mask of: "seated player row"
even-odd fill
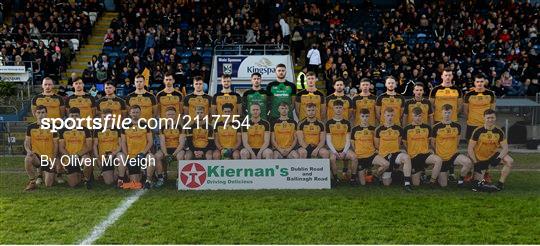
[[[370,111],[363,108],[360,113],[360,124],[353,128],[347,119],[343,119],[344,101],[336,100],[332,103],[333,117],[324,124],[316,118],[316,104],[310,103],[305,106],[306,118],[299,123],[289,117],[289,105],[283,101],[278,106],[279,117],[271,123],[261,118],[261,105],[254,103],[249,106],[251,116],[248,127],[238,129],[218,123],[216,129],[196,128],[195,121],[190,129],[182,131],[171,126],[160,131],[160,149],[153,148],[152,133],[148,128],[139,128],[136,124],[121,130],[111,129],[90,131],[86,129],[63,130],[56,134],[40,128],[39,122],[47,116],[47,107],[36,106],[38,122],[29,126],[25,146],[28,153],[25,162],[30,181],[27,188],[32,189],[37,185],[34,167],[40,167],[43,154],[52,159],[44,169],[45,185],[50,186],[54,181],[55,173],[67,172],[69,186],[76,186],[82,179],[91,187],[94,165],[81,165],[93,156],[102,170],[105,183],[110,184],[116,179],[119,186],[128,180],[140,183],[142,173],[146,174],[145,188],[163,186],[166,171],[165,160],[240,158],[244,159],[299,158],[330,158],[333,184],[339,183],[337,160],[347,161],[352,184],[358,183],[365,184],[365,173],[375,168],[373,176],[389,186],[402,172],[405,189],[410,190],[412,185],[420,185],[420,176],[428,167],[432,167],[430,183],[446,186],[448,173],[454,165],[462,166],[458,184],[463,184],[463,176],[474,168],[475,178],[482,188],[483,172],[491,165],[504,164],[497,188],[501,190],[513,162],[508,155],[508,147],[503,132],[495,126],[495,112],[487,109],[484,114],[485,124],[475,130],[469,144],[469,157],[458,153],[458,145],[461,132],[460,125],[452,121],[453,107],[448,104],[443,106],[443,119],[432,128],[422,122],[424,112],[419,106],[412,110],[413,122],[403,129],[394,123],[395,111],[390,106],[384,110],[384,123],[376,129],[369,125]],[[135,104],[129,111],[129,117],[135,121],[141,117],[141,108]],[[233,115],[234,104],[224,103],[220,109],[224,115]],[[68,161],[68,166],[52,158],[58,156],[73,156],[77,161]],[[174,107],[167,107],[165,117],[174,119],[178,112]],[[103,165],[103,156],[114,158],[120,165]],[[80,109],[70,108],[68,118],[80,118]],[[195,106],[195,113],[199,116],[204,116],[204,106]],[[113,113],[105,108],[100,117]],[[136,165],[127,165],[121,160],[128,160]],[[401,150],[402,144],[406,151]]]

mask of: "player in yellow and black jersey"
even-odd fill
[[[205,159],[210,160],[214,159],[216,160],[220,159],[220,151],[215,150],[214,137],[214,130],[210,127],[206,128],[206,122],[207,121],[203,120],[205,109],[203,106],[196,106],[195,109],[196,116],[199,117],[198,121],[193,121],[189,128],[185,129],[186,135],[186,143],[189,148],[186,154],[185,160],[194,160],[192,159],[201,160]]]
[[[84,92],[84,85],[83,80],[79,78],[74,81],[73,82],[74,94],[69,97],[66,102],[68,112],[70,108],[78,108],[80,111],[80,117],[85,118],[89,117],[92,118],[95,116],[96,110],[96,104],[94,98],[90,95]]]
[[[485,88],[486,79],[483,74],[479,74],[475,76],[474,85],[474,90],[469,92],[465,94],[464,99],[464,107],[463,111],[467,119],[467,130],[466,137],[468,141],[472,135],[472,132],[478,127],[484,125],[484,120],[483,113],[488,109],[495,109],[495,94],[491,91]]]
[[[401,145],[403,134],[402,128],[394,124],[395,113],[393,108],[389,107],[383,111],[384,124],[380,125],[375,131],[375,146],[377,147],[379,155],[388,160],[390,164],[389,167],[382,176],[383,184],[387,186],[392,183],[393,175],[399,170],[403,172],[405,189],[410,192],[411,188],[411,174],[412,170],[411,161],[409,155],[401,151]]]
[[[67,174],[67,182],[69,186],[73,187],[77,185],[81,182],[81,177],[84,181],[88,190],[92,187],[93,175],[93,165],[89,164],[92,147],[92,134],[90,130],[84,127],[81,129],[61,129],[59,133],[59,152],[61,156],[71,156],[73,159],[63,165],[58,165],[65,170]],[[80,109],[73,107],[68,110],[68,118],[76,119],[80,118]],[[78,163],[74,162],[75,159],[81,161]],[[82,168],[84,171],[82,178],[81,175]]]
[[[310,71],[306,76],[307,81],[306,84],[307,85],[306,89],[301,91],[296,95],[295,101],[295,107],[299,121],[303,120],[306,116],[305,108],[308,103],[312,103],[316,105],[316,119],[321,120],[326,119],[326,106],[325,97],[323,93],[316,88],[317,77],[315,73]],[[292,108],[289,110],[293,110]]]
[[[333,105],[334,100],[342,100],[344,104],[343,118],[349,121],[354,113],[354,106],[351,99],[344,93],[345,86],[344,82],[342,78],[337,78],[333,83],[334,93],[326,97],[326,101],[327,105]],[[328,106],[326,108],[326,119],[332,119],[334,115],[333,108],[334,107]]]
[[[421,176],[427,167],[432,165],[430,185],[435,186],[442,166],[442,159],[438,156],[432,153],[430,146],[432,138],[431,128],[427,124],[423,123],[423,111],[421,107],[417,107],[412,109],[411,113],[413,117],[412,123],[406,126],[403,131],[404,136],[403,138],[403,142],[411,159],[412,169],[412,183],[416,186],[420,185]]]
[[[33,98],[31,103],[32,107],[32,113],[36,118],[35,111],[37,106],[42,105],[47,108],[47,114],[49,118],[63,118],[65,113],[65,106],[64,99],[60,96],[54,93],[53,90],[54,83],[52,79],[48,77],[45,77],[42,82],[42,87],[43,91],[41,94],[37,95]]]
[[[216,124],[215,134],[214,134],[216,149],[218,151],[221,153],[221,158],[232,159],[240,159],[240,152],[242,144],[242,134],[240,128],[236,129],[233,127],[230,121],[225,125],[225,122],[221,121]],[[227,115],[232,117],[234,105],[230,103],[226,103],[221,106],[221,111],[223,115]]]
[[[356,176],[357,172],[356,168],[357,166],[355,153],[352,151],[350,142],[351,127],[349,121],[342,118],[343,110],[343,101],[337,100],[333,102],[334,117],[326,122],[325,128],[326,130],[326,142],[330,152],[330,162],[333,178],[332,183],[334,186],[342,181],[338,177],[338,171],[337,160],[344,160],[344,172],[351,176],[350,182],[354,185],[358,182]],[[346,161],[350,161],[349,165],[346,164]]]
[[[126,98],[126,102],[128,107],[132,107],[136,105],[141,109],[140,117],[147,120],[156,116],[158,110],[156,97],[150,92],[145,89],[145,78],[141,75],[137,75],[135,78],[135,91],[129,94]]]
[[[296,133],[297,123],[292,119],[288,118],[289,106],[286,102],[281,102],[278,107],[278,111],[280,115],[279,118],[275,119],[271,127],[271,142],[274,150],[273,155],[274,159],[279,159],[283,158],[292,159],[296,159],[299,157],[296,149],[297,143]]]
[[[325,127],[323,123],[316,119],[316,104],[310,103],[306,105],[305,113],[306,111],[306,117],[299,125],[296,132],[298,143],[300,146],[298,150],[299,157],[304,159],[309,158],[316,158],[320,157],[324,159],[328,159],[330,154],[328,150],[324,147],[326,139]]]
[[[360,117],[360,113],[362,109],[367,109],[369,112],[369,126],[376,126],[378,123],[378,115],[376,109],[376,104],[377,100],[376,96],[370,93],[371,81],[366,78],[362,78],[360,82],[360,86],[361,92],[356,96],[352,100],[352,104],[354,111],[354,124],[359,125],[361,121]]]
[[[508,145],[506,137],[503,131],[495,125],[496,119],[496,114],[494,110],[489,109],[484,112],[484,125],[475,129],[469,142],[468,149],[468,153],[474,164],[474,174],[476,182],[472,190],[479,191],[490,189],[492,189],[482,182],[485,172],[490,166],[495,167],[501,164],[503,165],[499,181],[496,185],[497,190],[502,190],[505,182],[510,172],[514,162],[513,158],[508,155]]]
[[[165,109],[165,113],[166,125],[162,127],[159,132],[160,149],[156,151],[155,155],[156,161],[156,181],[153,187],[159,188],[163,185],[167,177],[167,168],[174,160],[183,160],[185,156],[185,145],[186,137],[182,130],[176,127],[177,112],[175,107],[171,106]]]
[[[121,140],[121,133],[120,129],[115,129],[112,125],[108,124],[102,128],[93,130],[93,154],[97,161],[98,164],[101,168],[101,174],[105,184],[109,185],[114,184],[116,179],[115,168],[113,160],[117,163],[122,162],[126,158],[122,151],[120,144]],[[104,119],[108,115],[113,115],[113,111],[110,109],[103,109],[100,113],[101,118]]]
[[[106,110],[110,110],[112,112],[111,116],[117,115],[124,116],[126,113],[126,104],[124,100],[117,96],[116,96],[115,92],[116,88],[114,83],[110,82],[106,82],[104,88],[105,96],[99,99],[96,103],[97,108],[97,112],[101,114]]]
[[[183,101],[183,95],[178,91],[174,87],[174,78],[172,73],[166,73],[163,80],[163,83],[165,87],[164,89],[157,93],[156,98],[158,105],[158,114],[160,118],[166,118],[168,108],[173,107],[178,114],[181,114],[183,109],[182,103]]]
[[[215,115],[223,115],[222,106],[227,103],[232,104],[234,108],[233,109],[233,115],[242,115],[242,99],[240,95],[231,89],[231,75],[223,74],[221,80],[222,90],[214,95],[212,98],[212,113]]]
[[[388,76],[385,80],[386,92],[382,94],[377,97],[376,106],[377,115],[379,116],[381,126],[384,122],[383,112],[387,108],[392,108],[394,111],[393,123],[396,125],[401,125],[401,119],[404,105],[405,101],[403,96],[395,91],[397,85],[394,76]]]
[[[50,129],[41,129],[41,123],[44,118],[47,118],[47,108],[43,105],[37,105],[34,110],[34,114],[36,118],[36,122],[28,125],[26,132],[26,135],[24,143],[24,147],[26,151],[25,162],[25,169],[29,178],[29,181],[24,191],[34,190],[44,179],[45,186],[52,186],[55,179],[55,171],[56,165],[55,160],[58,150],[58,134],[50,131]],[[42,160],[49,165],[41,166]],[[35,172],[36,167],[38,171],[37,177]],[[41,171],[44,171],[42,179]]]
[[[370,113],[368,109],[364,108],[360,110],[360,124],[352,129],[351,134],[351,143],[356,155],[358,166],[358,175],[360,184],[365,185],[367,180],[373,182],[380,179],[381,176],[384,172],[389,167],[390,163],[385,159],[379,155],[377,153],[375,146],[375,127],[369,125]],[[368,174],[375,165],[378,168],[374,174],[374,181]]]
[[[412,110],[417,107],[421,108],[423,113],[422,114],[422,124],[433,125],[433,111],[431,102],[426,98],[424,98],[424,84],[420,82],[415,84],[413,92],[414,94],[414,98],[410,99],[405,102],[404,108],[403,119],[402,121],[405,126],[413,122],[413,117]]]
[[[204,93],[203,86],[204,82],[201,76],[195,76],[193,79],[193,85],[194,91],[190,94],[185,97],[183,101],[183,110],[184,114],[189,115],[192,120],[194,119],[196,115],[195,108],[199,106],[203,107],[204,111],[203,117],[209,114],[212,100],[212,97]]]
[[[129,181],[125,178],[126,168],[129,173],[129,180],[140,186],[142,169],[148,169],[147,172],[151,172],[150,168],[156,167],[152,164],[152,160],[155,165],[155,158],[151,151],[153,144],[153,137],[150,129],[143,125],[139,126],[138,121],[141,117],[141,107],[137,105],[132,105],[129,109],[128,113],[133,123],[126,128],[121,130],[121,143],[122,151],[126,156],[127,159],[135,159],[139,161],[135,162],[129,162],[127,166],[119,165],[118,170],[118,185],[122,186],[124,182]],[[142,159],[146,159],[147,166],[144,166]],[[136,163],[133,165],[129,165],[132,163]]]
[[[453,166],[458,165],[462,167],[458,178],[458,186],[462,186],[464,182],[462,175],[466,175],[472,168],[472,162],[467,156],[459,153],[458,149],[461,133],[461,125],[451,121],[451,117],[453,109],[451,105],[447,104],[442,107],[443,118],[442,121],[434,125],[432,129],[432,145],[435,151],[435,154],[439,156],[443,161],[440,174],[439,175],[439,183],[442,187],[446,187],[448,182],[448,173],[453,174]]]
[[[431,90],[429,98],[433,105],[434,109],[434,121],[438,122],[442,120],[442,106],[446,104],[451,105],[454,109],[452,117],[452,121],[457,122],[458,118],[458,114],[461,110],[462,98],[462,92],[458,87],[453,84],[453,73],[450,68],[446,68],[441,75],[442,83]]]
[[[250,107],[250,116],[249,127],[244,126],[242,129],[242,140],[243,148],[240,153],[242,159],[271,159],[273,155],[273,151],[269,148],[270,144],[270,124],[266,121],[261,118],[261,106],[257,103],[252,103]]]

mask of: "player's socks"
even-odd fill
[[[354,186],[358,184],[358,178],[357,176],[359,175],[355,174],[353,174],[351,175],[350,184]]]
[[[65,183],[65,179],[64,181],[62,173],[58,173],[56,177],[56,180],[58,184],[63,184]]]
[[[503,190],[504,188],[504,183],[500,181],[498,181],[496,185],[496,186],[499,190]]]
[[[406,186],[410,186],[411,184],[411,177],[404,177],[404,185]]]

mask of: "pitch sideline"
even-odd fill
[[[92,229],[91,233],[78,244],[82,245],[86,245],[93,244],[96,240],[100,238],[104,232],[122,216],[147,190],[143,189],[136,192],[123,200],[121,204],[116,208],[112,211],[110,213],[107,218],[102,221]]]

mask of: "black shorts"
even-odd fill
[[[441,172],[447,172],[455,165],[454,163],[456,159],[459,155],[459,153],[455,153],[450,159],[442,162]]]
[[[472,135],[472,134],[477,127],[478,126],[475,126],[467,125],[466,140],[469,141],[471,139]]]
[[[374,154],[368,157],[364,158],[362,158],[358,159],[358,170],[360,171],[368,169],[370,169],[373,167],[373,163],[374,159],[377,155],[378,154]]]
[[[394,171],[394,168],[398,168],[400,166],[396,164],[396,160],[399,154],[401,154],[401,152],[394,152],[396,153],[391,153],[383,157],[385,159],[389,161],[390,163],[389,167],[386,172],[390,172]]]
[[[81,167],[81,166],[74,164],[70,164],[66,166],[64,166],[64,170],[65,169],[67,174],[80,173],[82,172]]]
[[[256,156],[257,154],[258,156],[258,154],[260,150],[260,148],[252,148],[252,149]]]
[[[42,166],[41,163],[41,159],[39,154],[35,153],[34,154],[37,158],[39,162],[38,164],[34,164],[32,165],[36,168],[38,168],[42,171],[44,171],[50,173],[55,173],[56,171],[56,170],[53,165],[48,164],[50,165]]]
[[[430,153],[425,153],[423,154],[419,154],[412,158],[411,159],[412,169],[412,173],[414,174],[420,172],[425,171],[425,170],[427,166],[426,161],[429,157],[432,154]]]
[[[168,155],[171,155],[175,152],[176,148],[166,148],[166,153],[164,154]]]
[[[489,168],[489,166],[495,167],[502,163],[501,162],[497,160],[498,155],[501,153],[497,152],[495,154],[488,159],[483,161],[480,161],[474,164],[474,171],[480,173],[481,171],[488,170]]]
[[[307,158],[311,158],[312,155],[314,150],[316,149],[316,146],[310,145],[309,145],[305,148],[307,152]]]
[[[138,161],[131,163],[132,162],[128,160],[127,164],[127,168],[129,172],[130,175],[139,174],[143,173],[142,172],[142,167]],[[147,158],[148,154],[144,154],[144,157],[141,158]],[[133,157],[131,158],[137,158],[137,156]]]

